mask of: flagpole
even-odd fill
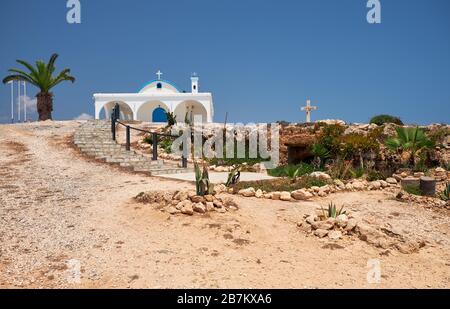
[[[24,80],[23,84],[24,88],[24,103],[23,101],[24,107],[24,122],[27,122],[27,108],[25,99],[27,95],[26,92],[26,83]]]
[[[21,116],[20,113],[20,106],[21,90],[21,82],[19,79],[18,84],[18,122],[20,123]]]

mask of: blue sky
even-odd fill
[[[215,104],[215,121],[222,121],[229,112],[229,121],[240,122],[302,121],[306,118],[299,108],[309,96],[320,109],[313,114],[313,119],[337,118],[352,122],[365,122],[374,114],[387,113],[397,115],[409,123],[450,122],[450,0],[382,0],[382,23],[378,25],[367,24],[367,0],[279,0],[275,1],[235,0],[158,0],[82,0],[82,24],[72,25],[66,22],[66,0],[2,0],[0,6],[0,77],[6,76],[8,68],[15,67],[15,59],[29,60],[46,59],[54,52],[59,53],[58,70],[68,66],[77,80],[75,84],[67,83],[55,88],[54,119],[71,119],[82,113],[94,114],[92,94],[96,92],[137,92],[146,81],[153,79],[157,70],[162,69],[165,78],[174,82],[183,89],[190,89],[189,75],[196,71],[200,77],[200,90],[212,92]],[[0,85],[0,121],[6,122],[10,117],[10,86]],[[37,90],[29,88],[27,93],[33,97]]]

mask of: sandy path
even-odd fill
[[[400,222],[399,228],[425,238],[429,244],[417,254],[405,255],[393,250],[388,254],[359,240],[343,240],[338,248],[327,246],[328,242],[307,236],[295,226],[304,213],[309,213],[317,206],[317,202],[299,203],[288,203],[251,199],[235,198],[241,207],[239,211],[222,215],[214,213],[203,217],[170,217],[147,206],[133,203],[131,197],[144,190],[190,188],[191,184],[130,174],[106,165],[88,161],[66,146],[65,139],[79,125],[75,122],[20,126],[0,126],[0,287],[118,287],[177,288],[190,287],[251,288],[356,287],[370,288],[387,287],[435,287],[448,288],[450,284],[449,225],[447,216],[393,201],[384,193],[355,193],[333,195],[335,203],[345,203],[359,215],[373,221],[390,221],[394,225]],[[382,269],[382,284],[369,284],[366,279],[368,259],[380,259]],[[80,262],[82,275],[80,283],[70,283],[70,271],[66,263],[73,259]],[[321,200],[320,204],[326,205],[327,200]]]

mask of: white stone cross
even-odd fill
[[[306,123],[310,123],[311,121],[311,112],[319,109],[315,106],[311,106],[311,100],[308,99],[305,106],[301,108],[302,111],[306,111]]]
[[[163,75],[163,74],[159,69],[158,72],[155,74],[158,76],[158,80],[161,80],[161,75]]]

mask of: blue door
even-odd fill
[[[159,107],[154,110],[152,116],[152,122],[167,122],[167,120],[166,111],[162,108]]]

